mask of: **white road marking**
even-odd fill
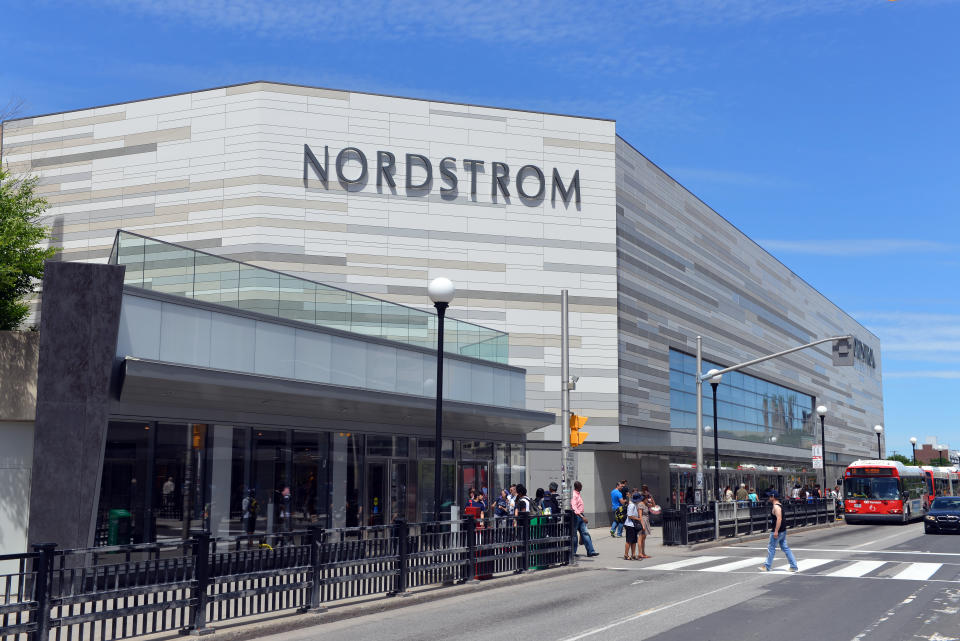
[[[799,569],[802,572],[807,571],[834,561],[836,559],[802,559],[797,561]],[[777,570],[789,570],[789,564],[788,564],[775,568]]]
[[[908,580],[927,580],[941,568],[943,564],[939,563],[911,563],[908,567],[892,577],[893,579]]]
[[[893,538],[902,537],[906,534],[913,534],[909,532],[902,531],[897,533],[867,542],[858,545],[852,546],[852,549],[857,549],[883,541]]]
[[[642,611],[636,614],[614,622],[610,624],[581,633],[575,636],[563,639],[560,641],[578,641],[587,637],[604,632],[618,626],[668,609],[683,604],[724,591],[748,581],[742,581],[737,583],[710,591],[696,596],[648,610]]]
[[[703,556],[654,566],[645,568],[651,570],[670,570],[682,568],[690,566],[729,558],[724,556]]]
[[[850,565],[830,573],[825,576],[844,577],[860,577],[884,565],[885,561],[859,561]]]
[[[911,555],[957,556],[960,556],[960,553],[938,552],[897,551],[879,550],[861,550],[830,548],[826,549],[818,548],[803,548],[791,547],[791,551],[812,552],[826,552],[841,553],[864,554],[888,554]],[[726,546],[720,549],[750,550],[767,550],[766,546],[761,547],[753,546]]]
[[[763,558],[751,558],[722,564],[705,568],[702,568],[702,571],[709,572],[727,572],[751,566],[758,566],[763,564],[764,560]]]

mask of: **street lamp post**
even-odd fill
[[[827,488],[826,459],[825,434],[825,430],[824,426],[825,422],[825,417],[828,410],[827,406],[821,405],[815,408],[820,419],[821,431],[821,445],[822,449],[821,454],[821,458],[823,474],[823,483],[821,491],[821,498],[825,495]]]
[[[911,444],[912,448],[913,455],[912,457],[913,461],[913,465],[917,466],[916,452],[916,448],[917,438],[912,436],[909,440]]]
[[[435,434],[435,477],[434,487],[435,521],[440,522],[441,502],[441,467],[442,445],[442,396],[443,392],[444,324],[445,312],[455,294],[455,287],[449,279],[442,277],[432,280],[428,287],[428,293],[437,311],[438,321],[437,371],[436,382],[436,411]]]
[[[874,425],[874,431],[876,432],[878,444],[878,460],[882,459],[881,436],[883,429],[883,425]]]
[[[717,374],[718,370],[712,369],[707,373],[712,388],[713,396],[712,400],[713,408],[713,427],[714,449],[714,459],[715,471],[714,476],[716,497],[718,502],[722,498],[720,486],[719,459],[718,434],[717,390],[717,388],[722,379],[721,375]]]

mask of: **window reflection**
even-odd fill
[[[776,436],[778,444],[805,448],[813,442],[816,423],[814,411],[815,397],[741,372],[733,372],[725,375],[717,391],[719,432],[722,437],[759,442],[770,442],[771,437]],[[696,385],[695,381],[696,357],[670,349],[670,406],[671,428],[682,430],[696,430]],[[703,387],[703,404],[704,422],[709,425],[713,424],[712,401],[712,390],[706,383]],[[722,369],[723,365],[703,361],[703,370]]]

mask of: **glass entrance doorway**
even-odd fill
[[[458,479],[459,483],[458,494],[458,502],[462,510],[466,505],[469,498],[469,492],[472,488],[477,491],[483,491],[487,505],[490,504],[488,476],[489,465],[485,462],[462,462],[458,464]]]
[[[368,525],[389,525],[397,518],[411,519],[415,510],[416,491],[411,486],[408,461],[395,459],[377,459],[368,461],[366,478],[368,485],[367,501],[365,506],[366,518],[364,522]]]

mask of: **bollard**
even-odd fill
[[[308,525],[306,537],[310,547],[311,582],[309,590],[309,596],[306,607],[301,608],[301,612],[319,613],[327,610],[321,605],[322,589],[322,560],[320,551],[325,535],[323,528],[317,525]]]
[[[210,573],[209,561],[211,537],[209,532],[203,531],[194,531],[192,535],[194,556],[194,581],[192,613],[189,631],[190,635],[204,635],[213,633],[215,631],[206,627],[206,609],[208,601],[207,591],[209,583]]]
[[[34,578],[33,583],[34,599],[38,605],[34,614],[34,621],[38,625],[32,636],[34,641],[44,641],[48,639],[50,629],[51,609],[50,590],[52,582],[53,561],[56,544],[52,543],[33,544],[34,552],[39,553],[39,558],[34,559],[33,566]]]
[[[467,516],[464,520],[464,535],[466,538],[466,549],[467,561],[463,576],[463,583],[476,581],[475,565],[477,561],[476,556],[477,549],[476,542],[476,522],[473,516]]]

